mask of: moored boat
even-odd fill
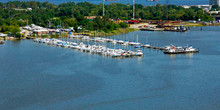
[[[199,52],[199,50],[195,48],[194,48],[191,46],[187,47],[189,46],[182,48],[184,47],[178,47],[172,46],[170,47],[163,52],[166,54],[179,54],[190,53],[194,53]]]
[[[0,44],[4,44],[4,41],[0,41]]]
[[[44,43],[48,45],[56,45],[60,47],[69,48],[75,49],[80,51],[83,52],[88,52],[101,55],[104,56],[119,57],[126,57],[139,56],[143,56],[143,54],[141,50],[139,50],[136,52],[130,50],[116,49],[115,48],[113,49],[108,48],[104,45],[96,45],[84,44],[83,42],[79,43],[64,41],[57,39],[40,38],[39,38],[32,40],[35,42]],[[102,39],[96,39],[97,40],[104,41],[108,41],[104,38],[100,38]],[[117,42],[118,41],[114,40],[110,43],[116,44]],[[122,43],[128,45],[129,45],[129,42],[127,41],[125,42]],[[140,43],[139,45],[141,46]],[[94,39],[94,43],[95,41]]]

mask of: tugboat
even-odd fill
[[[4,44],[4,41],[0,41],[0,44]]]

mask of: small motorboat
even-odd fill
[[[199,52],[199,50],[195,48],[194,48],[191,46],[187,47],[185,47],[184,50],[186,52]]]
[[[0,41],[0,44],[4,44],[4,41]]]
[[[143,56],[143,54],[142,50],[136,50],[138,51],[134,54],[137,56]]]
[[[139,44],[134,46],[136,47],[134,48],[139,48],[143,47]]]
[[[144,47],[150,47],[150,44],[147,43],[142,46]]]

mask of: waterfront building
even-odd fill
[[[220,0],[209,0],[209,5],[219,5],[220,7]]]
[[[7,34],[0,33],[0,37],[7,37]]]
[[[210,5],[180,5],[184,8],[187,9],[192,7],[196,7],[204,9],[211,9]]]

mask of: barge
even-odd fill
[[[186,47],[182,48],[184,47],[177,47],[173,46],[170,48],[165,50],[164,53],[165,54],[180,54],[193,53],[198,53],[199,51],[199,50],[192,47],[193,46]]]

